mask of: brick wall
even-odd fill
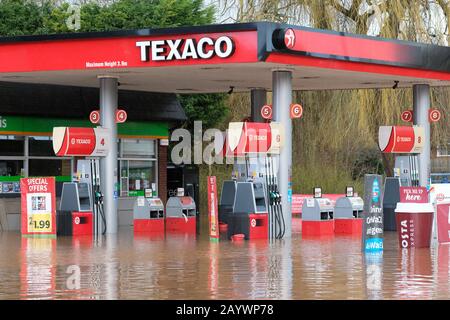
[[[165,205],[167,201],[167,164],[168,158],[167,153],[168,147],[166,146],[161,146],[160,144],[160,140],[158,140],[158,194],[159,196]]]

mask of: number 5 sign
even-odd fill
[[[21,196],[21,230],[22,236],[31,236],[35,235],[52,237],[56,237],[56,211],[55,188],[55,177],[44,177],[42,178],[23,178],[20,180]]]

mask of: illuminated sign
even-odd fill
[[[191,38],[186,39],[164,40],[142,41],[137,41],[135,46],[140,48],[140,57],[141,61],[165,61],[195,59],[209,59],[214,57],[225,58],[229,57],[235,52],[235,45],[233,40],[227,36],[222,36],[216,39],[208,37],[203,37],[198,40]]]

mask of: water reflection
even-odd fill
[[[20,274],[20,295],[22,298],[37,299],[47,298],[53,296],[55,292],[56,256],[56,239],[32,238],[22,238],[20,251],[21,255]]]
[[[88,237],[48,239],[21,238],[19,233],[8,232],[0,234],[0,299],[235,299],[448,299],[450,295],[450,245],[443,245],[430,249],[399,249],[395,233],[388,233],[385,238],[385,252],[380,255],[364,255],[361,251],[361,239],[347,236],[320,238],[302,238],[300,234],[294,234],[293,238],[271,242],[262,240],[233,242],[222,239],[219,243],[210,242],[208,236],[196,236],[191,234],[133,235],[132,230],[123,229],[117,236],[95,239]]]

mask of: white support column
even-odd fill
[[[414,125],[419,125],[424,127],[424,147],[423,151],[419,156],[419,184],[424,187],[428,185],[430,176],[431,168],[431,161],[430,157],[431,151],[431,144],[430,125],[429,118],[428,114],[431,102],[430,101],[430,89],[429,85],[425,84],[418,85],[413,85],[413,121]]]
[[[292,185],[291,181],[292,167],[292,121],[290,117],[290,106],[292,102],[292,72],[288,70],[275,70],[273,73],[273,120],[279,122],[283,125],[285,132],[285,141],[279,158],[278,169],[278,183],[279,189],[282,199],[282,207],[285,226],[284,238],[290,238],[292,230],[292,216],[291,212],[292,194]]]
[[[102,127],[108,129],[111,143],[111,147],[107,156],[100,159],[100,178],[101,190],[104,196],[104,210],[106,221],[106,234],[116,234],[118,230],[118,215],[117,206],[118,190],[116,190],[117,184],[117,167],[118,163],[117,150],[117,126],[115,118],[118,102],[118,79],[115,77],[103,76],[99,76],[100,84],[100,119]]]

